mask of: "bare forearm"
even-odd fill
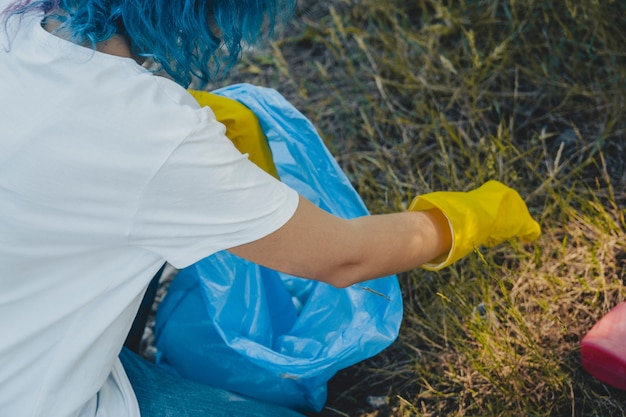
[[[427,262],[447,252],[450,247],[450,230],[444,216],[439,211],[413,212],[369,216],[348,220],[338,218],[319,209],[305,199],[301,199],[299,207],[291,220],[279,230],[261,240],[230,249],[233,253],[268,267],[299,276],[320,280],[341,287],[362,281],[408,270]]]
[[[350,221],[355,229],[358,242],[355,246],[356,254],[359,258],[357,262],[345,265],[345,270],[339,269],[334,279],[334,285],[343,286],[369,279],[405,271],[412,269],[448,253],[451,245],[450,229],[446,218],[437,209],[421,212],[409,212],[362,217]]]

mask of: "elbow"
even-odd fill
[[[327,267],[320,271],[316,271],[315,273],[311,274],[310,279],[326,283],[336,288],[346,288],[356,283],[373,278],[368,276],[364,276],[360,271],[361,269],[358,264],[345,264],[343,265]]]
[[[353,284],[354,282],[350,280],[346,279],[344,279],[341,277],[335,277],[335,278],[324,280],[322,281],[336,288],[343,289],[341,288],[346,288]]]

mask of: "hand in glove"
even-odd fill
[[[244,105],[236,100],[210,93],[205,91],[193,90],[188,90],[200,105],[210,107],[215,115],[217,120],[225,125],[226,129],[226,135],[240,152],[248,155],[248,159],[264,170],[278,179],[280,179],[275,165],[273,161],[272,153],[258,120],[257,116],[249,109]]]
[[[529,242],[537,238],[540,234],[540,225],[531,217],[526,205],[518,193],[514,190],[497,181],[488,181],[477,189],[467,192],[435,192],[416,197],[409,207],[408,211],[422,211],[435,208],[441,210],[448,220],[452,236],[452,247],[445,259],[438,259],[421,267],[430,270],[439,270],[451,264],[471,252],[480,245],[493,246],[514,237],[519,237],[522,242]]]

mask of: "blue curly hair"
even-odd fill
[[[18,0],[3,12],[9,16],[21,15],[35,10],[47,13],[58,13],[62,20],[62,29],[67,30],[76,42],[95,44],[109,38],[114,34],[120,32],[129,38],[134,53],[147,58],[151,58],[178,83],[186,87],[195,79],[204,84],[230,69],[240,57],[243,42],[252,45],[262,41],[264,24],[268,23],[268,34],[272,34],[272,28],[279,17],[288,17],[293,12],[296,0]]]

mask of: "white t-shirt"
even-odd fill
[[[25,16],[16,32],[18,19],[10,20],[9,38],[0,26],[0,416],[25,417],[138,417],[139,409],[118,355],[149,280],[166,260],[179,269],[215,252],[261,238],[282,226],[293,214],[297,206],[297,194],[256,167],[236,150],[209,109],[199,107],[185,89],[164,78],[155,76],[129,59],[98,53],[52,36],[40,26],[41,16]],[[7,0],[0,0],[2,10]]]

